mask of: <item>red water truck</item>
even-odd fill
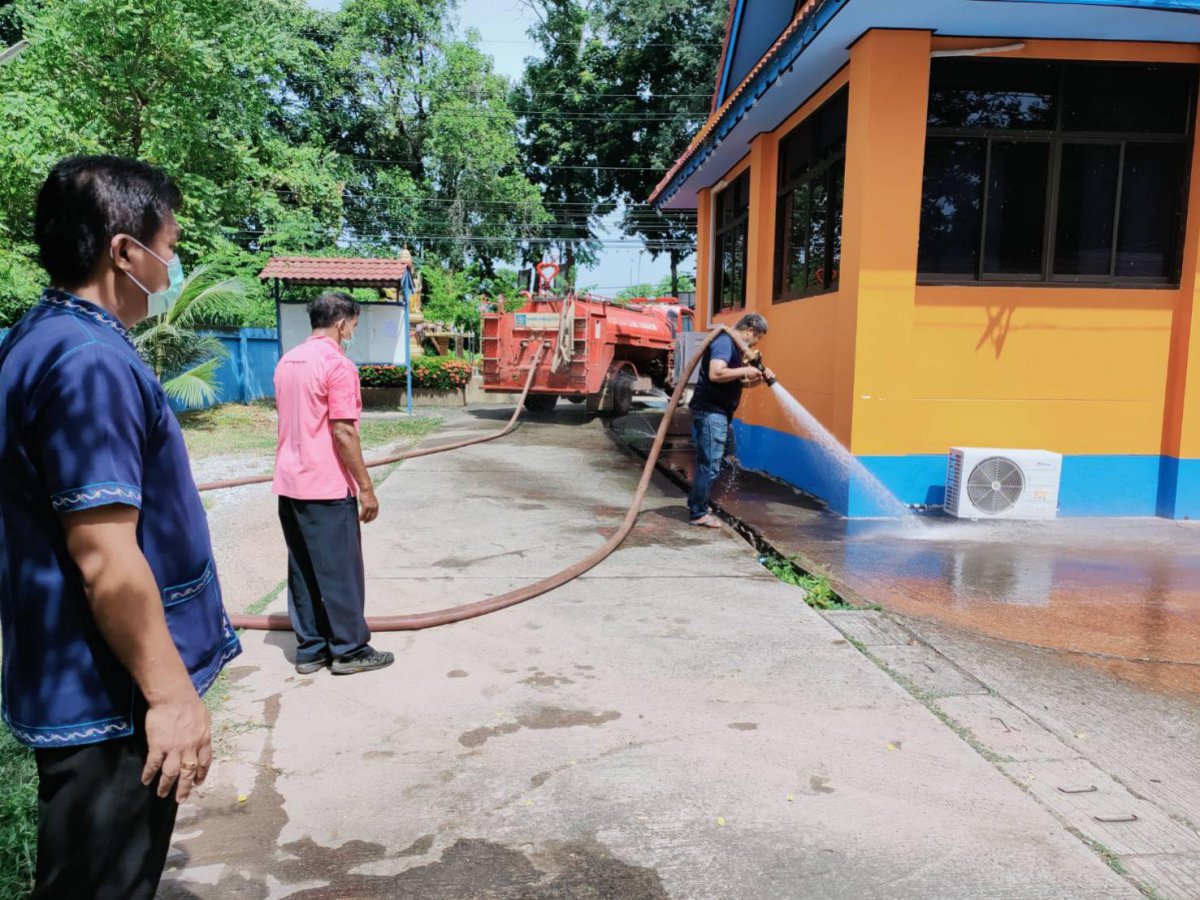
[[[524,405],[532,412],[549,413],[562,396],[575,403],[586,402],[589,413],[618,416],[630,411],[635,394],[674,387],[676,346],[679,333],[693,331],[693,312],[671,297],[620,304],[597,298],[543,294],[527,295],[527,301],[518,311],[484,314],[482,343],[484,390],[490,393],[521,393],[539,344],[546,346]]]

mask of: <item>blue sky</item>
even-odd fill
[[[523,73],[525,57],[537,55],[537,46],[528,38],[527,30],[537,21],[524,5],[515,0],[459,0],[459,29],[473,28],[480,32],[482,49],[494,57],[496,72],[515,80]],[[601,294],[614,295],[623,288],[635,283],[654,283],[669,274],[669,260],[663,255],[656,261],[634,247],[608,247],[604,248],[598,265],[581,273],[579,286],[595,288]],[[340,6],[340,0],[309,0],[310,5],[327,10]],[[618,227],[611,225],[607,236],[616,239],[622,237]],[[694,258],[681,264],[681,271],[690,272],[694,269]]]

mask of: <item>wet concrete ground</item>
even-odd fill
[[[408,897],[430,900],[614,898],[948,898],[1137,897],[1136,887],[1064,828],[1050,811],[997,770],[830,624],[756,564],[754,551],[731,533],[687,528],[679,491],[659,478],[630,542],[589,574],[550,594],[491,616],[427,632],[376,635],[375,645],[398,653],[394,668],[358,677],[296,676],[289,662],[295,640],[288,634],[247,634],[216,728],[221,760],[209,783],[181,813],[163,898]],[[405,463],[380,487],[381,518],[364,530],[369,610],[381,614],[427,610],[492,595],[557,571],[595,548],[615,528],[637,481],[638,467],[596,424],[570,415],[525,424],[506,440]],[[858,627],[871,653],[911,655],[876,613],[847,613],[838,628]],[[495,429],[508,412],[484,409],[451,417],[434,442]],[[942,695],[968,702],[982,691],[948,663],[934,659]]]
[[[1150,519],[1063,519],[1047,522],[975,522],[954,520],[936,513],[917,516],[904,525],[890,520],[849,520],[832,514],[790,487],[752,472],[740,471],[723,480],[714,498],[723,508],[760,531],[777,547],[800,558],[807,569],[828,575],[845,597],[861,605],[880,604],[891,610],[994,638],[1075,655],[1142,686],[1200,696],[1200,523]],[[689,480],[693,454],[686,442],[688,419],[680,415],[666,463]],[[658,420],[653,413],[622,419],[616,429],[644,444]]]
[[[1200,525],[1153,519],[1062,519],[1050,522],[962,522],[928,514],[908,523],[844,520],[787,486],[755,473],[735,470],[720,486],[715,497],[722,508],[811,571],[826,574],[848,601],[884,607],[884,618],[858,635],[872,657],[1073,829],[1102,847],[1160,897],[1200,898],[1200,668]],[[664,465],[684,480],[691,476],[687,413],[676,419]],[[660,418],[640,413],[614,424],[614,433],[644,447]],[[1088,802],[1064,807],[1062,801],[1077,787]]]

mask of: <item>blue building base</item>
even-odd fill
[[[1160,516],[1176,519],[1200,518],[1200,460],[1148,455],[1067,455],[1063,460],[1059,513],[1063,516]],[[834,512],[853,518],[885,515],[868,485],[847,476],[814,442],[793,434],[735,421],[737,454],[744,467],[765,472],[825,501]],[[941,506],[945,499],[946,456],[938,453],[900,456],[858,456],[863,466],[903,503],[910,506]]]

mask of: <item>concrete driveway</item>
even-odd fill
[[[397,652],[397,664],[386,671],[344,678],[294,675],[291,635],[248,634],[218,721],[221,761],[204,793],[182,811],[162,896],[213,898],[732,898],[1137,897],[1136,889],[803,602],[799,591],[773,580],[739,537],[687,528],[678,489],[661,480],[628,544],[600,567],[559,591],[493,616],[433,631],[376,636],[375,646]],[[370,613],[428,610],[489,596],[554,572],[598,546],[617,524],[636,483],[639,464],[613,445],[603,428],[566,410],[553,420],[529,422],[503,441],[406,463],[381,487],[382,517],[365,531]],[[499,427],[506,409],[451,414],[431,443]]]

